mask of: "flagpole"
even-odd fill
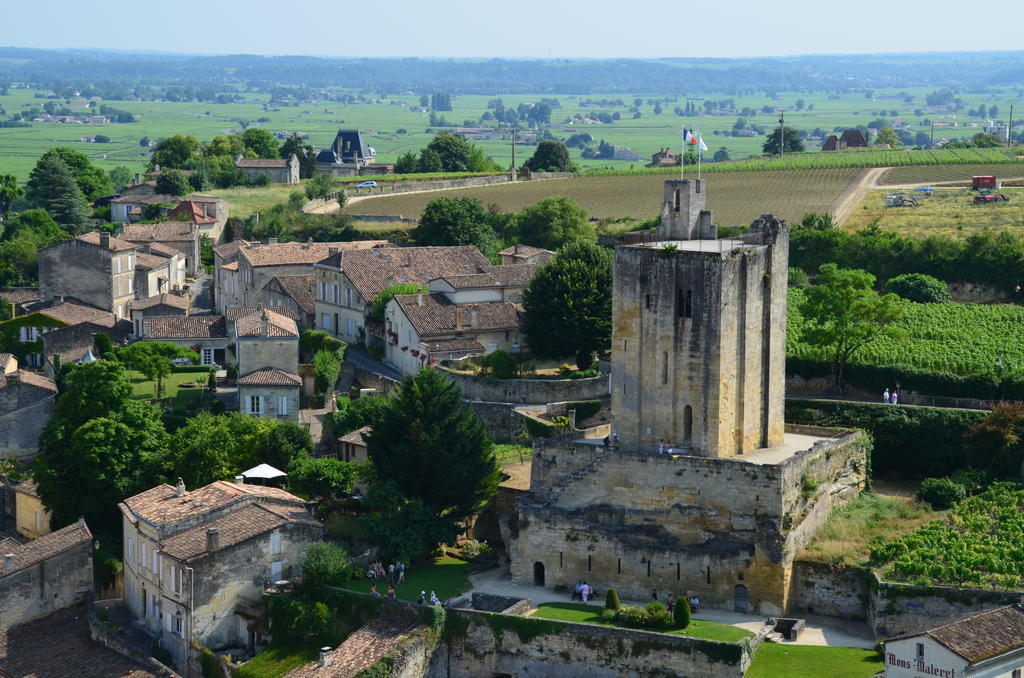
[[[680,165],[681,169],[680,178],[681,180],[685,180],[685,172],[684,168],[685,164],[685,149],[686,143],[685,130],[684,126],[681,130],[681,146]]]
[[[697,130],[697,141],[698,139],[697,148],[698,170],[697,180],[700,181],[701,175],[701,165],[702,153],[701,155],[702,135],[700,130]]]

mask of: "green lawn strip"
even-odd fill
[[[566,621],[614,626],[623,626],[602,620],[601,613],[604,607],[579,603],[548,602],[540,604],[531,616]],[[705,620],[693,619],[687,628],[662,631],[655,629],[646,629],[671,634],[724,642],[736,642],[748,637],[753,637],[753,633],[734,626]]]
[[[318,647],[277,646],[271,644],[252,659],[244,664],[235,674],[237,678],[279,678],[295,668],[312,661],[318,657]]]
[[[185,382],[195,382],[205,387],[207,377],[205,373],[180,372],[171,374],[163,379],[163,397],[177,398],[180,385]],[[133,388],[133,397],[137,399],[151,399],[156,397],[156,382],[148,379],[136,370],[130,370],[129,374]],[[197,394],[201,392],[201,388],[191,389]],[[187,399],[197,397],[190,394]],[[187,401],[181,401],[182,405]]]
[[[869,649],[839,647],[786,645],[768,642],[762,645],[755,657],[746,678],[820,678],[825,675],[831,678],[866,678],[884,670],[884,665],[876,651]]]
[[[443,601],[457,596],[471,588],[467,573],[469,566],[467,562],[446,556],[434,560],[433,564],[413,566],[407,570],[404,582],[396,587],[396,593],[399,600],[416,601],[421,591],[425,591],[428,598],[432,590]],[[387,582],[366,578],[345,583],[343,587],[362,592],[369,592],[371,586],[376,583],[379,594],[386,594],[388,586]]]

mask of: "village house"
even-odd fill
[[[102,314],[64,327],[52,328],[40,335],[42,346],[42,366],[50,377],[55,376],[57,358],[63,364],[87,362],[97,359],[95,352],[95,342],[97,334],[103,334],[109,337],[115,346],[126,343],[132,333],[132,326],[128,320],[120,319],[109,313]]]
[[[39,287],[15,287],[0,290],[0,299],[7,305],[8,317],[11,318],[25,314],[28,306],[39,301]]]
[[[368,461],[368,454],[365,436],[372,430],[372,426],[365,426],[338,438],[339,446],[338,459],[345,461],[364,462]]]
[[[478,303],[459,303],[453,300],[458,295],[442,293],[396,295],[388,304],[385,313],[385,361],[405,374],[414,374],[424,366],[438,361],[459,360],[469,356],[490,354],[497,350],[519,352],[521,342],[519,331],[521,306],[508,301],[498,301]]]
[[[295,320],[265,308],[258,312],[240,317],[234,322],[234,335],[238,365],[238,396],[241,411],[246,414],[294,421],[298,421],[299,402],[302,379],[298,376],[299,332]]]
[[[828,136],[822,146],[821,151],[827,151],[844,150],[848,148],[866,148],[869,146],[868,141],[863,132],[858,129],[847,129],[839,136],[833,134]]]
[[[525,264],[535,264],[540,265],[548,263],[555,257],[556,253],[550,250],[540,248],[521,244],[516,244],[498,253],[501,257],[501,265],[506,266]]]
[[[146,298],[172,291],[182,291],[186,285],[186,271],[185,256],[175,249],[156,243],[139,246],[135,258],[135,298]]]
[[[238,276],[238,252],[240,248],[250,245],[250,241],[239,239],[213,247],[214,259],[214,273],[212,285],[213,304],[218,313],[224,313],[226,305],[221,301],[226,298],[236,299],[239,293]]]
[[[27,540],[37,539],[52,532],[50,524],[51,515],[44,505],[38,494],[37,484],[34,480],[30,479],[13,486],[15,506],[15,531]]]
[[[53,411],[58,389],[53,381],[31,371],[19,369],[17,358],[9,353],[2,353],[0,359],[3,373],[0,377],[0,458],[14,457],[23,461],[33,458],[38,450],[38,438]]]
[[[652,161],[645,166],[649,168],[671,167],[680,165],[679,154],[666,147],[661,149],[656,153],[652,155]]]
[[[303,275],[282,275],[273,277],[264,287],[261,301],[263,305],[275,309],[285,306],[299,321],[300,329],[309,329],[315,327],[314,277],[312,273]]]
[[[170,317],[147,317],[143,315],[135,320],[134,331],[137,339],[172,343],[196,351],[199,355],[201,366],[226,365],[234,362],[233,346],[228,336],[226,320],[222,315],[205,315]]]
[[[151,224],[126,225],[116,237],[139,246],[158,244],[181,253],[184,258],[184,268],[189,276],[195,277],[200,269],[200,235],[199,226],[196,222],[178,221],[169,221]]]
[[[67,328],[93,325],[114,330],[117,325],[117,318],[111,313],[98,308],[58,296],[53,299],[36,302],[29,305],[25,314],[0,323],[0,331],[9,342],[16,336],[19,344],[17,352],[28,366],[34,368],[42,368],[53,354],[47,350],[47,336]],[[52,343],[49,350],[54,350]]]
[[[176,665],[185,666],[190,641],[216,650],[231,648],[254,651],[256,644],[256,623],[260,617],[261,597],[269,584],[298,575],[298,562],[304,550],[321,539],[323,526],[310,514],[305,501],[280,489],[244,484],[240,478],[234,483],[218,481],[189,492],[181,481],[175,486],[163,484],[129,498],[119,504],[123,519],[124,603],[148,630],[158,636],[160,644],[171,653]]]
[[[477,273],[445,275],[429,281],[428,288],[431,293],[443,293],[456,304],[506,301],[521,303],[524,292],[539,267],[533,263],[507,266],[485,266]]]
[[[132,223],[142,221],[146,218],[147,208],[152,205],[163,204],[169,205],[172,207],[160,209],[161,215],[165,215],[167,211],[177,205],[180,199],[174,196],[151,193],[143,193],[139,194],[124,194],[110,201],[111,213],[111,222],[118,223]]]
[[[191,195],[182,199],[173,210],[168,211],[168,217],[174,218],[196,223],[199,228],[199,235],[208,237],[212,245],[219,242],[223,237],[225,227],[229,217],[229,202],[223,199],[209,196]]]
[[[919,676],[944,676],[948,678],[1020,678],[1024,672],[1024,604],[1013,604],[966,617],[957,621],[921,632],[890,639],[884,643],[885,678],[915,678]]]
[[[268,176],[271,183],[280,184],[294,184],[299,182],[299,162],[296,154],[292,153],[288,159],[245,158],[241,154],[236,158],[235,167],[251,181],[255,180],[262,176]]]
[[[317,156],[317,171],[327,173],[335,177],[354,176],[360,174],[383,174],[390,173],[393,169],[393,165],[374,163],[376,154],[375,150],[367,144],[358,130],[343,129],[338,131],[334,141],[331,146],[319,152]]]
[[[90,232],[73,239],[62,241],[40,249],[38,255],[40,299],[48,300],[61,296],[73,297],[85,303],[113,313],[119,318],[128,318],[129,303],[135,298],[135,263],[137,246],[103,232]]]
[[[353,343],[365,340],[366,324],[374,301],[389,285],[411,283],[425,285],[431,280],[447,273],[474,273],[489,265],[489,261],[473,246],[455,246],[451,247],[427,247],[377,248],[359,251],[335,251],[314,266],[317,328],[326,331],[334,337]],[[382,328],[377,330],[382,338]]]
[[[10,539],[0,539],[0,629],[6,629],[37,619],[55,611],[84,601],[93,590],[92,535],[84,520],[79,519],[76,523],[22,544]]]
[[[189,301],[187,297],[175,294],[163,293],[146,298],[134,300],[131,304],[131,317],[135,335],[142,336],[141,322],[144,318],[167,317],[185,317],[188,313]]]

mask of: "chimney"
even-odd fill
[[[422,290],[420,290],[417,295],[417,303],[420,307],[424,305],[424,299]]]
[[[260,323],[260,332],[261,336],[269,336],[269,318],[267,314],[266,310],[264,310],[261,316]]]
[[[215,528],[209,528],[206,532],[206,540],[207,546],[206,550],[211,554],[219,550],[219,529]]]
[[[176,497],[181,498],[186,494],[186,488],[182,478],[178,477],[175,489]]]
[[[331,256],[338,254],[340,250],[338,247],[329,247],[328,250],[328,255]]]
[[[3,571],[9,571],[13,570],[14,566],[14,554],[4,554],[4,562]]]
[[[319,655],[320,659],[319,663],[319,667],[323,668],[331,665],[333,660],[332,652],[330,647],[321,647]]]
[[[268,245],[274,245],[278,244],[278,239],[275,237],[271,237],[269,238],[268,239]]]
[[[162,170],[160,170],[160,166],[159,164],[155,164],[154,167],[154,173],[158,173]]]
[[[476,328],[478,324],[478,310],[475,306],[470,309],[470,327]]]
[[[249,245],[250,250],[251,249],[258,249],[261,245],[261,241],[252,241]]]
[[[86,524],[83,516],[80,516],[78,520],[78,527],[83,530],[86,526]]]
[[[110,233],[105,231],[99,232],[99,240],[100,246],[106,249],[110,249]]]
[[[463,309],[458,307],[455,310],[455,329],[457,330],[462,328],[463,324]]]
[[[245,481],[245,477],[242,475],[237,475],[234,477],[234,481],[236,485],[243,485]]]
[[[134,176],[134,182],[132,182],[136,185],[141,183],[141,175],[137,172]]]

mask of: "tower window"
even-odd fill
[[[669,360],[668,353],[663,351],[662,360],[662,384],[667,384],[668,382]]]
[[[620,574],[621,574],[621,558],[618,558],[617,561],[617,573]]]
[[[592,555],[588,555],[588,571],[591,571],[592,567]]]
[[[650,309],[651,305],[651,295],[646,293],[645,298],[645,307],[646,309]]]
[[[686,290],[678,289],[676,297],[676,313],[677,317],[692,318],[692,300],[693,294],[691,290]]]
[[[647,564],[647,576],[650,577],[651,575],[651,563],[650,559],[648,559]]]
[[[674,195],[673,200],[674,210],[678,212],[680,210],[681,198],[681,193],[678,189],[674,191]]]

